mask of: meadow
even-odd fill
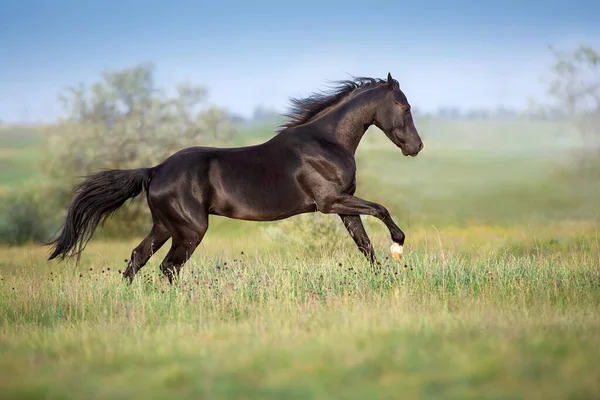
[[[588,399],[600,397],[600,166],[581,163],[581,143],[560,122],[513,120],[488,121],[418,121],[426,149],[416,158],[406,158],[379,131],[368,132],[358,150],[358,196],[384,204],[407,235],[404,260],[397,262],[389,258],[390,239],[381,222],[369,217],[363,218],[383,267],[379,271],[371,270],[336,216],[309,215],[267,224],[212,218],[207,236],[185,268],[179,285],[169,286],[157,268],[170,243],[158,251],[131,286],[126,285],[119,274],[138,239],[106,239],[101,233],[89,244],[79,266],[44,261],[48,250],[38,244],[0,248],[0,398],[212,398],[275,398]],[[1,131],[0,184],[4,193],[34,177],[40,136],[11,129]],[[256,143],[270,136],[270,126],[247,127],[235,145]]]

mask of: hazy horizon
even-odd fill
[[[304,2],[300,5],[264,1],[251,4],[226,1],[194,5],[191,1],[167,2],[149,1],[141,8],[132,0],[85,4],[71,0],[52,3],[37,0],[4,2],[0,16],[0,30],[3,35],[0,69],[0,120],[7,122],[50,122],[63,113],[57,96],[67,85],[95,82],[103,71],[127,68],[143,62],[152,62],[156,67],[156,84],[167,89],[179,82],[188,81],[207,87],[210,101],[248,118],[258,105],[285,113],[289,97],[305,96],[349,75],[383,77],[389,72],[398,80],[414,107],[427,113],[443,107],[490,109],[500,108],[523,109],[530,97],[543,102],[546,89],[543,79],[548,76],[552,58],[548,45],[568,49],[581,44],[600,45],[600,26],[595,19],[600,13],[600,1],[487,1],[462,1],[451,4],[442,1],[400,2]]]

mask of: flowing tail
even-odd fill
[[[69,207],[66,219],[61,233],[55,240],[49,243],[53,249],[49,261],[59,256],[63,260],[69,253],[79,256],[92,236],[98,224],[103,222],[129,199],[135,197],[148,188],[153,169],[144,168],[129,170],[107,170],[88,176],[86,180],[75,187],[73,199]]]

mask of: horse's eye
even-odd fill
[[[394,103],[399,106],[404,113],[406,113],[410,112],[410,107],[411,106],[407,105],[397,102]]]

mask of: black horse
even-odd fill
[[[80,254],[98,226],[129,199],[145,191],[153,222],[150,232],[132,252],[124,276],[131,282],[136,274],[168,239],[172,237],[172,245],[160,267],[171,283],[207,233],[210,214],[248,221],[273,221],[304,213],[315,212],[338,214],[358,247],[372,264],[378,262],[359,215],[369,215],[380,219],[388,228],[395,248],[401,250],[406,237],[384,206],[354,196],[356,185],[355,151],[368,127],[374,124],[407,156],[415,156],[423,149],[423,143],[414,124],[409,103],[396,80],[389,73],[387,79],[359,78],[340,82],[333,93],[315,94],[305,99],[294,99],[289,121],[282,126],[274,137],[262,144],[237,148],[192,147],[181,150],[154,167],[129,170],[108,170],[93,174],[77,186],[61,234],[51,243],[53,250],[49,259]]]

